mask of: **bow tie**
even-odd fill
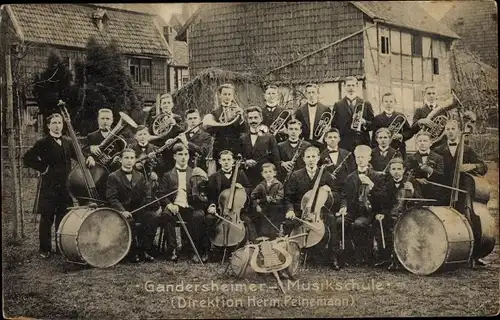
[[[53,137],[53,138],[57,143],[61,143],[61,137]]]
[[[419,153],[421,157],[425,157],[424,156],[426,157],[429,156],[429,153]]]
[[[250,132],[250,135],[258,135],[258,132]]]
[[[329,150],[329,154],[336,153],[340,152],[337,150]]]
[[[309,104],[308,106],[311,108],[313,108],[317,106],[317,104],[311,105]]]
[[[456,146],[459,144],[457,143],[448,143],[449,146]]]
[[[357,173],[360,174],[366,174],[367,172],[367,170],[363,171],[359,171],[358,169]]]
[[[232,175],[232,171],[226,171],[222,170],[222,173],[226,175]]]
[[[394,183],[397,184],[401,184],[402,182],[402,180],[396,181],[394,179]]]
[[[274,109],[277,107],[269,107],[268,105],[267,110],[271,112],[275,110]]]
[[[182,169],[177,167],[176,168],[177,172],[182,172],[180,173],[185,172],[186,172],[187,168]]]
[[[132,171],[126,171],[122,169],[122,171],[123,171],[125,175],[132,175]]]
[[[298,141],[296,142],[290,142],[292,141],[289,142],[292,147],[296,147],[298,145]]]

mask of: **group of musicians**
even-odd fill
[[[457,142],[462,132],[458,121],[448,118],[444,130],[445,138],[435,142],[427,129],[435,124],[427,116],[437,108],[436,86],[425,88],[424,105],[416,110],[412,125],[395,108],[397,101],[392,93],[385,93],[381,98],[382,113],[375,117],[371,103],[356,95],[359,84],[355,77],[346,77],[345,82],[346,96],[331,107],[319,103],[319,86],[309,83],[305,89],[306,103],[293,110],[291,117],[283,118],[280,128],[273,128],[284,110],[279,104],[278,86],[270,85],[265,90],[266,105],[243,108],[235,102],[235,87],[225,83],[218,88],[219,106],[202,118],[197,109],[187,110],[184,115],[184,129],[181,117],[172,113],[172,97],[168,94],[162,96],[162,112],[172,115],[172,128],[168,135],[154,136],[146,125],[134,127],[134,141],[129,143],[106,164],[110,171],[102,196],[108,206],[117,210],[132,223],[135,240],[128,258],[135,262],[155,260],[154,242],[158,227],[165,229],[167,259],[177,261],[181,245],[175,231],[179,221],[185,225],[193,247],[191,260],[196,263],[206,262],[214,250],[212,239],[225,236],[216,226],[230,218],[221,214],[230,206],[242,206],[240,218],[245,228],[245,241],[255,243],[263,236],[271,238],[291,234],[296,227],[309,225],[311,212],[324,222],[326,241],[317,252],[335,271],[346,265],[374,264],[394,269],[398,268],[392,244],[392,229],[397,219],[408,205],[449,205],[450,190],[437,185],[451,186],[455,170]],[[39,233],[41,257],[48,258],[52,251],[51,231],[54,220],[56,229],[73,202],[66,187],[72,159],[76,159],[69,139],[62,135],[64,121],[60,114],[56,113],[47,118],[49,134],[38,141],[24,156],[25,165],[41,172],[42,184],[39,195],[37,212],[41,214]],[[103,152],[101,143],[112,133],[113,113],[108,109],[101,109],[98,114],[98,131],[89,134],[83,151],[88,169],[97,166]],[[472,148],[466,146],[463,164],[458,170],[484,176],[488,168]],[[320,191],[333,201],[332,207],[325,206],[315,213],[305,203],[304,196],[311,190]],[[405,141],[415,136],[417,152],[406,155]],[[244,203],[237,204],[241,199],[234,190],[245,191]],[[228,194],[230,199],[221,199],[222,194]],[[379,249],[374,253],[374,238]],[[320,200],[315,193],[313,204]],[[403,206],[401,198],[409,199]],[[382,233],[377,219],[385,229]]]

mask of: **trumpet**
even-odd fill
[[[98,160],[101,164],[106,165],[110,163],[123,149],[127,147],[127,142],[121,137],[119,135],[127,125],[137,129],[137,125],[133,119],[123,112],[119,112],[120,116],[120,119],[116,126],[112,129],[103,141],[98,146],[102,153],[98,156]]]
[[[327,111],[322,114],[318,124],[314,132],[314,136],[317,140],[318,142],[322,143],[326,134],[331,127],[332,122],[335,115],[335,111],[331,112],[332,111]]]
[[[273,135],[275,135],[279,132],[281,131],[288,121],[292,116],[294,112],[295,111],[291,110],[286,109],[281,111],[277,118],[273,121],[269,128],[269,133]]]
[[[356,107],[356,111],[354,113],[352,118],[351,129],[357,131],[357,132],[361,132],[362,131],[361,129],[362,125],[361,120],[363,117],[364,109],[365,105],[365,101],[364,100],[361,106],[357,105]]]

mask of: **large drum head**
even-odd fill
[[[415,274],[422,275],[428,275],[434,273],[443,265],[446,260],[448,249],[448,244],[447,233],[442,221],[430,208],[413,208],[401,216],[394,229],[394,249],[397,256],[402,265],[409,271]],[[434,211],[440,207],[433,207]]]
[[[124,258],[127,254],[131,245],[131,230],[127,221],[116,211],[110,208],[99,208],[86,217],[79,230],[77,239],[78,247],[83,258],[89,265],[100,268],[106,268],[114,265]]]

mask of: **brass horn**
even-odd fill
[[[270,134],[275,135],[282,130],[294,112],[293,110],[286,109],[281,111],[277,118],[273,121],[269,128],[269,132]]]
[[[103,141],[99,144],[99,148],[101,151],[101,155],[99,155],[97,159],[101,164],[106,165],[116,156],[127,146],[127,142],[121,137],[119,135],[127,125],[135,129],[138,126],[135,121],[123,112],[119,112],[120,119],[116,126],[111,130]]]
[[[318,142],[322,143],[326,134],[331,127],[331,125],[335,112],[327,111],[322,114],[317,126],[314,132],[314,138],[318,140]]]

